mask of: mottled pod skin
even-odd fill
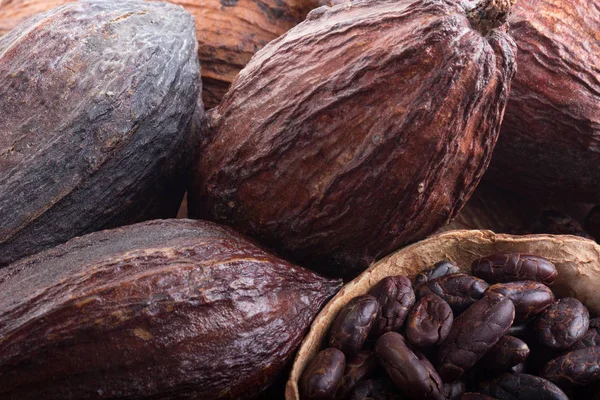
[[[511,368],[524,362],[530,354],[530,350],[527,344],[521,339],[511,336],[506,335],[501,337],[499,341],[487,352],[481,360],[481,365],[487,369],[502,372],[509,370]]]
[[[500,400],[527,400],[531,399],[542,400],[568,400],[567,396],[561,389],[551,382],[540,377],[527,374],[516,374],[506,373],[495,379],[488,381],[482,382],[479,389],[482,393],[490,395]]]
[[[419,347],[424,347],[438,345],[448,336],[454,320],[452,310],[446,301],[433,293],[429,293],[418,300],[415,305],[409,313],[406,331],[407,340],[413,345]]]
[[[345,398],[352,392],[359,381],[369,378],[373,373],[378,365],[376,352],[372,351],[365,351],[360,352],[355,356],[347,361],[343,377],[338,389],[336,396],[336,398]]]
[[[353,357],[360,352],[380,312],[380,308],[376,299],[372,296],[368,295],[364,295],[355,298],[343,307],[334,321],[329,333],[329,347],[339,348],[349,359]]]
[[[197,140],[190,127],[200,88],[196,38],[193,18],[180,7],[165,3],[107,0],[70,3],[31,19],[0,39],[0,266],[66,241],[78,235],[148,219],[175,216],[184,193],[189,166]]]
[[[443,260],[436,263],[432,268],[419,273],[414,279],[414,283],[415,287],[442,276],[450,274],[458,273],[461,271],[456,264],[447,260]]]
[[[543,367],[540,375],[564,388],[569,388],[585,386],[600,381],[600,347],[596,346],[572,351],[550,361]]]
[[[458,317],[455,319],[449,335],[441,345],[438,354],[439,366],[438,370],[445,382],[451,382],[460,378],[465,371],[474,366],[477,361],[490,349],[496,344],[513,322],[515,313],[514,305],[507,297],[490,293],[479,300]]]
[[[583,349],[581,348],[600,346],[600,318],[594,318],[590,319],[588,331],[579,339],[575,343],[571,349]]]
[[[538,198],[546,196],[565,197],[596,203],[600,202],[600,139],[600,44],[598,36],[600,29],[600,9],[596,1],[584,0],[519,0],[514,6],[509,20],[511,33],[517,42],[519,67],[513,85],[502,126],[502,130],[488,173],[489,179],[512,190]]]
[[[558,275],[556,268],[551,262],[544,258],[539,256],[527,254],[513,253],[498,253],[475,260],[472,264],[472,274],[492,284],[517,281],[529,280],[541,282],[545,284],[552,284]]]
[[[545,285],[541,283],[533,281],[520,281],[516,282],[511,282],[494,284],[488,288],[486,292],[502,294],[511,299],[515,306],[515,323],[520,323],[526,321],[535,316],[541,313],[547,308],[554,303],[555,297],[551,290]]]
[[[417,288],[416,293],[417,297],[420,298],[430,293],[436,294],[449,304],[453,311],[458,314],[462,312],[484,296],[484,293],[489,286],[489,284],[483,280],[473,276],[461,273],[457,273],[443,276],[427,282]]]
[[[543,312],[535,322],[535,329],[539,342],[553,349],[564,350],[570,347],[587,332],[589,325],[589,312],[585,306],[578,300],[574,298],[564,298],[558,300]]]
[[[369,294],[375,297],[380,305],[381,311],[374,324],[370,336],[376,339],[387,332],[400,330],[404,323],[409,312],[415,303],[415,294],[409,278],[405,276],[390,276],[383,279],[369,291]]]
[[[345,356],[341,351],[335,348],[328,348],[318,353],[316,357],[311,362],[303,373],[300,383],[300,388],[303,398],[309,400],[333,400],[339,387],[343,377],[345,368]]]
[[[179,220],[157,220],[84,236],[16,263],[0,271],[0,396],[3,400],[130,399],[234,399],[252,397],[265,388],[290,360],[319,309],[339,288],[340,282],[327,280],[267,253],[234,231],[203,221]]]
[[[500,28],[470,20],[461,2],[453,0],[366,0],[312,10],[305,21],[259,51],[239,74],[221,103],[207,118],[204,138],[190,191],[189,204],[191,215],[225,223],[255,237],[295,259],[333,275],[354,276],[373,261],[436,230],[458,212],[476,186],[491,157],[516,64],[512,39]],[[504,17],[511,4],[507,1],[482,0],[486,5],[493,4],[503,7]],[[472,13],[497,18],[492,9]]]
[[[420,353],[409,348],[403,336],[395,332],[388,332],[381,337],[377,342],[376,347],[376,352],[381,365],[382,365],[398,389],[411,398],[427,400],[444,400],[443,382],[431,363]]]

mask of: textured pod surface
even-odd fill
[[[549,261],[543,257],[529,254],[509,253],[500,253],[489,255],[476,260],[472,263],[472,274],[490,283],[498,283],[527,280],[538,281],[547,284],[552,284],[557,276],[557,271],[555,266]]]
[[[431,363],[420,353],[409,348],[403,336],[395,332],[388,332],[381,337],[377,342],[375,350],[381,364],[399,390],[411,398],[427,400],[444,400],[443,382]]]
[[[364,0],[312,11],[305,21],[258,52],[238,76],[221,104],[210,115],[189,199],[190,215],[227,223],[299,260],[337,275],[354,276],[376,259],[405,244],[430,234],[456,214],[473,191],[485,169],[493,149],[516,64],[511,40],[500,28],[483,34],[475,30],[460,2],[449,0],[374,1]]]
[[[377,338],[386,332],[397,331],[402,327],[409,312],[415,303],[415,294],[410,281],[406,276],[396,276],[392,277],[387,277],[382,280],[369,291],[369,294],[375,297],[380,305],[381,311],[374,324],[371,333],[372,337]]]
[[[501,294],[510,298],[515,306],[515,323],[521,323],[541,313],[553,303],[555,298],[549,287],[541,283],[533,281],[520,281],[516,282],[501,283],[490,286],[486,292]]]
[[[587,332],[589,325],[589,311],[580,301],[574,298],[564,298],[558,300],[543,312],[535,322],[535,329],[539,342],[551,348],[559,350],[564,350],[570,347]]]
[[[440,297],[432,293],[430,293],[420,298],[410,312],[408,318],[406,330],[406,336],[409,342],[413,345],[419,347],[438,345],[446,338],[450,331],[454,320],[452,310],[448,304]]]
[[[567,396],[561,389],[551,382],[540,377],[527,374],[513,374],[507,373],[493,380],[484,382],[480,386],[480,392],[490,395],[500,400],[528,400],[532,399],[541,400],[568,400]]]
[[[513,190],[536,196],[551,195],[600,202],[600,170],[596,167],[600,161],[600,54],[600,8],[596,2],[587,0],[520,0],[513,8],[510,20],[510,31],[518,46],[518,67],[502,127],[502,132],[489,169],[489,178]]]
[[[600,347],[590,347],[569,352],[547,363],[543,368],[540,375],[562,387],[569,388],[586,385],[600,381]]]
[[[339,348],[347,357],[352,357],[359,353],[363,346],[378,316],[380,309],[378,302],[373,296],[365,295],[354,299],[341,310],[330,331],[329,342],[329,347]]]
[[[310,400],[325,400],[334,399],[343,377],[345,368],[345,356],[340,350],[333,348],[327,348],[319,353],[315,359],[309,364],[302,377],[300,386],[303,398]]]
[[[340,283],[327,280],[266,253],[247,239],[227,228],[203,221],[179,220],[159,220],[83,236],[14,264],[0,272],[0,397],[7,400],[48,399],[122,399],[126,398],[185,399],[244,398],[260,392],[284,366],[295,350],[319,307],[338,289]]]
[[[423,284],[429,281],[443,276],[460,272],[458,266],[454,263],[447,260],[443,260],[436,263],[432,268],[427,270],[420,273],[415,277],[414,282],[415,287]]]
[[[436,294],[449,304],[453,311],[458,314],[462,312],[484,296],[484,293],[489,286],[489,284],[483,280],[473,276],[461,273],[457,273],[443,276],[433,280],[429,281],[417,288],[416,292],[418,299],[430,293]]]
[[[522,363],[526,360],[530,353],[530,349],[526,343],[520,339],[512,336],[505,335],[487,352],[481,360],[481,363],[483,367],[488,369],[502,372]]]
[[[86,233],[148,219],[176,216],[185,188],[189,164],[197,141],[190,127],[199,89],[199,66],[195,53],[197,48],[193,18],[180,7],[164,3],[108,0],[70,3],[34,18],[0,39],[0,266]]]

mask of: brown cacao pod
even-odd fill
[[[189,197],[190,215],[230,224],[308,265],[327,266],[331,275],[354,275],[374,260],[409,242],[422,238],[447,222],[469,197],[486,168],[495,143],[516,62],[511,39],[499,28],[490,29],[490,21],[500,24],[496,11],[508,12],[510,2],[485,0],[469,13],[456,0],[368,0],[312,10],[305,21],[259,51],[240,73],[222,102],[207,118],[206,136]]]
[[[137,1],[102,0],[70,3],[33,18],[0,39],[0,266],[82,234],[148,219],[176,216],[186,185],[188,170],[198,140],[190,128],[200,88],[193,18],[178,5]],[[200,117],[203,111],[200,103],[195,117]]]
[[[500,136],[490,167],[487,178],[512,190],[538,197],[562,197],[584,201],[600,202],[600,76],[600,9],[596,1],[584,0],[518,0],[510,19],[510,31],[518,46],[518,71],[515,77]]]
[[[16,263],[0,271],[0,396],[3,400],[52,399],[240,399],[253,397],[266,387],[289,360],[321,305],[338,290],[340,282],[328,280],[267,253],[234,231],[208,222],[187,220],[156,220],[122,228],[89,234]]]
[[[476,230],[470,231],[463,230],[442,233],[402,249],[377,262],[355,279],[344,286],[338,293],[323,309],[315,319],[297,354],[286,388],[286,400],[299,400],[298,381],[305,367],[326,344],[329,330],[340,309],[352,299],[365,294],[382,279],[389,276],[405,275],[412,279],[419,273],[441,259],[447,259],[453,261],[460,267],[462,272],[469,273],[473,261],[489,254],[514,252],[534,254],[545,257],[556,266],[558,273],[557,279],[552,285],[553,292],[559,297],[571,296],[577,298],[588,307],[592,314],[600,313],[600,298],[597,293],[600,282],[600,245],[590,240],[574,236],[533,235],[516,236]]]
[[[328,4],[330,0],[169,0],[169,2],[181,5],[194,16],[197,29],[198,46],[198,55],[202,69],[203,90],[202,98],[206,108],[212,108],[219,104],[234,78],[247,63],[256,51],[303,20],[310,10],[322,4]],[[0,36],[6,33],[28,17],[74,0],[0,0]]]

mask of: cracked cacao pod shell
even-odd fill
[[[486,178],[517,192],[526,193],[534,197],[542,196],[594,202],[600,202],[600,76],[600,8],[597,2],[586,0],[518,0],[509,19],[510,31],[518,47],[518,71],[514,79],[499,140]]]
[[[18,262],[0,271],[0,396],[3,400],[52,399],[242,399],[258,395],[287,364],[321,305],[337,291],[341,283],[322,278],[310,271],[293,265],[266,252],[233,230],[203,221],[181,220],[156,220],[87,235]]]
[[[247,63],[255,52],[303,20],[309,11],[323,4],[329,4],[329,0],[169,0],[170,3],[179,4],[194,16],[197,30],[199,60],[202,67],[202,77],[203,85],[202,98],[207,109],[218,105],[232,82],[239,72]],[[27,18],[74,0],[0,0],[0,36],[5,34]]]
[[[472,15],[490,16],[493,10],[466,11],[460,3],[452,0],[369,1],[313,9],[305,21],[259,51],[242,71],[220,105],[207,117],[205,135],[188,200],[190,215],[231,225],[301,262],[333,275],[354,276],[372,262],[405,244],[430,234],[456,214],[473,190],[487,166],[497,135],[515,65],[512,39],[500,28],[491,29]],[[510,7],[510,3],[485,0],[482,4]]]
[[[198,134],[190,127],[195,108],[199,119],[203,111],[200,103],[196,109],[200,86],[193,17],[181,7],[166,3],[108,0],[70,3],[37,16],[0,38],[0,266],[86,233],[149,219],[175,216],[184,192]]]
[[[406,275],[412,280],[416,275],[443,259],[455,262],[464,273],[469,273],[473,261],[490,254],[515,252],[538,255],[546,258],[554,264],[558,271],[558,277],[551,287],[557,297],[573,296],[580,300],[589,309],[591,314],[598,314],[600,310],[600,298],[597,293],[600,282],[600,245],[590,240],[574,236],[546,235],[529,235],[519,236],[504,234],[496,234],[490,231],[476,230],[459,230],[439,234],[404,248],[375,263],[354,280],[346,284],[326,305],[315,319],[297,354],[286,388],[286,400],[300,400],[298,389],[298,381],[307,365],[326,344],[329,330],[340,310],[353,298],[366,294],[385,277],[391,276]]]

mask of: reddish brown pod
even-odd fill
[[[510,34],[514,37],[518,47],[518,67],[502,127],[502,131],[488,173],[488,178],[512,190],[538,197],[543,196],[565,197],[593,202],[600,202],[600,170],[596,167],[600,162],[600,73],[597,67],[600,63],[600,9],[596,2],[587,0],[519,0],[513,8],[510,18]]]
[[[320,308],[339,288],[341,282],[326,280],[313,273],[270,255],[234,231],[203,221],[179,220],[158,220],[84,236],[11,265],[0,272],[0,397],[4,400],[129,399],[136,398],[169,399],[237,399],[259,394],[288,363]]]
[[[451,0],[368,0],[313,10],[305,21],[259,51],[242,71],[221,103],[207,118],[205,136],[190,191],[189,208],[192,216],[223,222],[263,241],[298,261],[335,275],[351,276],[394,249],[432,233],[456,214],[471,194],[487,166],[493,150],[516,64],[512,40],[501,27],[510,7],[510,1],[482,0],[476,10],[466,11],[462,2]]]

